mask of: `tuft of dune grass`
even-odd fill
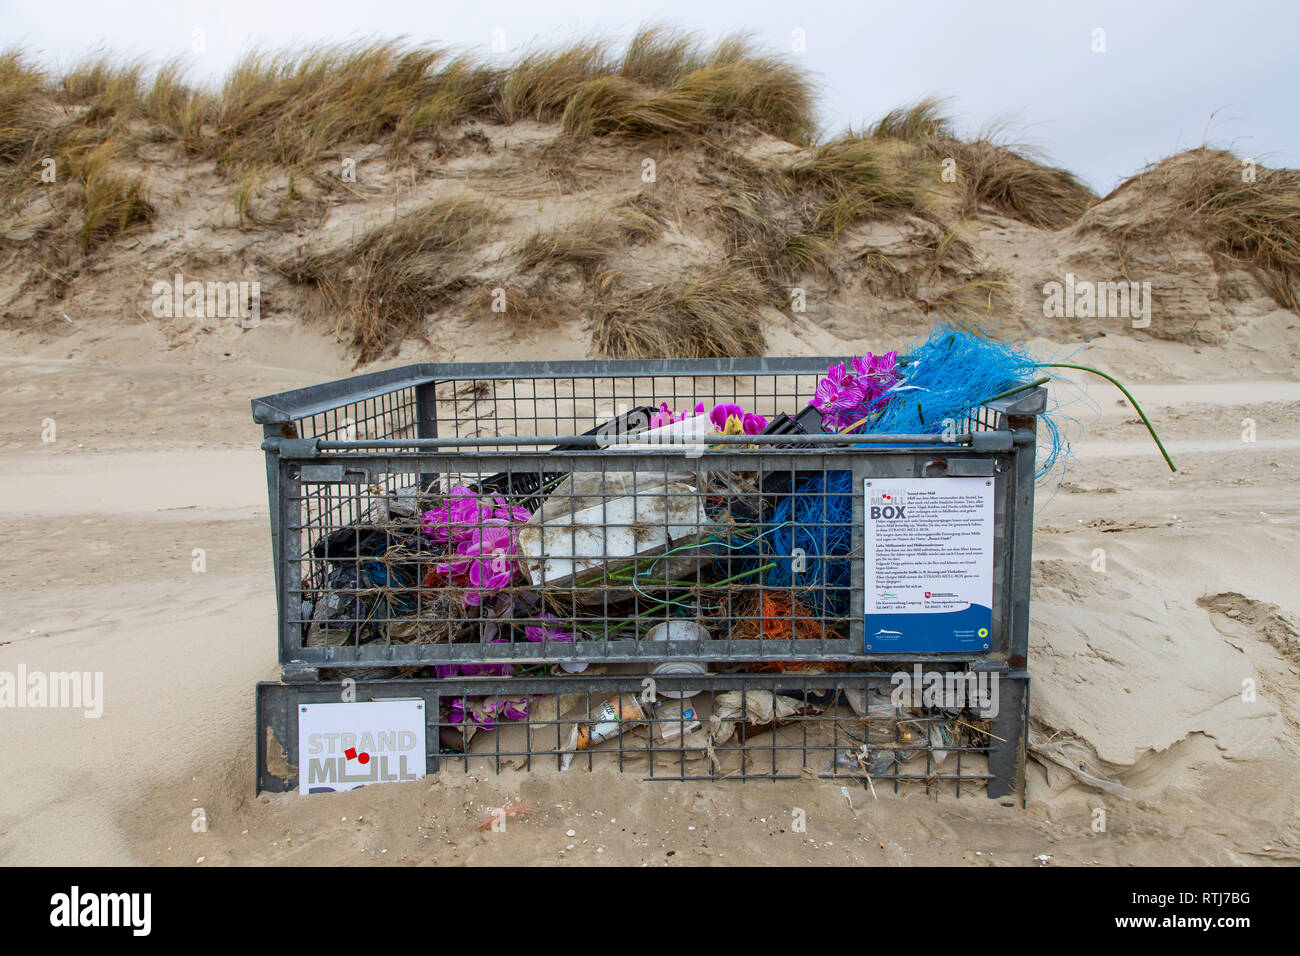
[[[556,121],[562,116],[570,99],[578,88],[592,79],[609,75],[613,70],[608,44],[602,41],[584,40],[559,49],[526,52],[507,70],[500,81],[496,107],[500,120],[508,124],[526,118],[542,121]]]
[[[309,166],[338,158],[349,143],[391,140],[394,145],[439,135],[466,120],[561,122],[571,135],[619,135],[630,139],[704,135],[723,127],[746,127],[803,142],[815,132],[813,87],[800,68],[741,36],[729,37],[707,50],[688,33],[656,26],[637,33],[619,55],[604,40],[584,40],[555,49],[529,51],[502,67],[430,46],[387,41],[326,45],[300,51],[253,51],[240,58],[214,92],[189,86],[179,60],[166,62],[149,77],[138,59],[118,63],[105,53],[89,57],[64,74],[54,87],[17,52],[9,52],[0,65],[0,149],[12,152],[39,132],[23,120],[44,93],[70,111],[66,124],[116,127],[141,117],[182,142],[189,156],[212,160],[236,178],[252,168]]]
[[[44,71],[30,62],[22,51],[14,49],[0,53],[0,161],[12,162],[24,156],[41,130],[43,92],[48,81]]]
[[[623,78],[646,87],[664,89],[670,87],[683,76],[705,66],[706,54],[695,36],[679,28],[661,24],[642,28],[630,41],[622,56],[618,71]]]
[[[664,232],[667,219],[663,202],[650,193],[641,192],[621,202],[614,209],[622,237],[627,242],[633,245],[647,243],[658,239]]]
[[[395,130],[434,89],[428,73],[446,54],[428,47],[409,48],[397,40],[377,43],[317,47],[304,53],[252,51],[235,64],[222,85],[202,152],[221,166],[239,168],[267,165],[293,166],[336,157],[348,141],[372,141]]]
[[[773,285],[782,285],[800,272],[828,271],[835,258],[836,245],[846,230],[862,222],[908,215],[934,219],[931,203],[938,168],[929,155],[916,148],[849,132],[817,147],[790,166],[777,168],[744,161],[722,164],[726,193],[714,212],[723,230],[729,254]]]
[[[778,57],[755,56],[751,58],[711,64],[683,75],[665,92],[640,96],[625,78],[612,78],[599,86],[589,85],[580,91],[565,128],[599,134],[615,134],[632,141],[703,135],[722,128],[747,127],[793,142],[807,143],[816,131],[813,86],[800,69]]]
[[[848,133],[817,148],[810,158],[792,167],[788,173],[796,184],[813,187],[815,212],[809,225],[812,233],[834,240],[848,227],[860,221],[906,210],[922,210],[928,205],[927,190],[932,190],[937,179],[937,166],[920,157],[900,151],[890,144]]]
[[[1185,230],[1199,236],[1211,254],[1225,257],[1253,270],[1277,305],[1300,313],[1300,171],[1253,166],[1253,182],[1244,161],[1228,151],[1200,147],[1172,156],[1150,166],[1116,188],[1106,199],[1125,191],[1140,190],[1151,194],[1151,200],[1134,205],[1138,215],[1126,217],[1121,224],[1103,227],[1119,239],[1150,241],[1167,235],[1173,230]]]
[[[1096,199],[1095,194],[1067,170],[1047,165],[1032,158],[1027,147],[1013,148],[982,135],[973,141],[951,141],[943,151],[955,160],[957,171],[967,184],[968,211],[973,212],[981,205],[986,205],[1009,217],[1040,228],[1059,229],[1076,222]]]
[[[396,123],[395,130],[399,142],[434,137],[470,117],[487,115],[493,108],[495,90],[499,80],[499,71],[478,61],[471,56],[462,54],[439,62],[439,68],[430,76],[427,91]]]
[[[362,363],[393,351],[405,337],[419,328],[424,316],[446,303],[448,294],[465,286],[464,257],[488,239],[491,228],[502,218],[494,207],[480,198],[468,194],[436,199],[391,222],[371,228],[347,247],[290,264],[284,271],[295,281],[315,284],[336,314],[336,332],[347,340]]]
[[[970,140],[957,137],[944,111],[945,101],[928,97],[912,105],[894,109],[868,128],[866,137],[881,142],[897,141],[926,149],[937,162],[950,161],[963,189],[963,214],[972,216],[984,205],[1012,218],[1040,228],[1060,229],[1076,221],[1096,199],[1096,195],[1068,171],[1046,164],[1031,146],[1009,142],[1006,123],[990,123]]]
[[[619,204],[611,210],[580,216],[549,229],[536,231],[517,245],[513,251],[520,274],[535,270],[550,272],[563,265],[575,266],[590,276],[603,265],[609,256],[623,246],[651,241],[661,235],[664,227],[663,214],[658,202],[651,196],[639,195]]]
[[[83,251],[99,243],[113,239],[150,221],[156,212],[148,198],[146,185],[141,177],[124,173],[115,164],[123,145],[119,138],[111,138],[67,162],[79,181],[83,211],[79,237]]]
[[[598,354],[614,359],[671,357],[712,358],[755,356],[764,354],[766,343],[758,310],[769,302],[768,291],[755,276],[729,262],[697,268],[678,280],[635,292],[619,292],[599,310],[594,322],[593,343]]]
[[[590,272],[602,265],[607,257],[623,240],[623,234],[618,224],[604,215],[582,216],[566,224],[558,224],[554,229],[535,232],[514,249],[520,273],[540,268],[549,272],[562,265],[572,265]]]

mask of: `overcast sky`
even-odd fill
[[[552,43],[595,33],[624,39],[641,24],[662,21],[692,29],[709,39],[741,28],[805,64],[821,87],[821,119],[827,132],[872,120],[890,108],[931,94],[952,97],[951,112],[963,131],[994,117],[1011,117],[1027,139],[1103,193],[1146,163],[1208,140],[1269,165],[1300,166],[1300,113],[1295,102],[1300,83],[1300,1],[1260,0],[1238,4],[1210,0],[1099,2],[932,0],[783,0],[617,0],[496,0],[460,5],[387,0],[162,0],[62,0],[58,4],[0,1],[0,44],[24,46],[53,64],[66,65],[91,49],[104,48],[157,61],[185,53],[197,79],[219,77],[238,55],[252,46],[277,48],[317,42],[403,35],[478,52],[487,57],[508,57],[531,42]],[[492,53],[493,36],[504,39],[506,53]],[[204,52],[194,53],[196,31],[201,31]]]

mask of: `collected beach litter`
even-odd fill
[[[966,330],[943,327],[915,347],[831,364],[793,408],[757,410],[713,395],[676,409],[665,402],[640,406],[535,456],[535,469],[519,467],[485,478],[473,473],[424,476],[416,488],[376,489],[356,520],[309,543],[299,621],[305,646],[481,645],[494,653],[454,655],[452,662],[410,667],[398,677],[485,679],[491,690],[444,695],[437,716],[443,753],[475,753],[476,741],[489,740],[501,755],[501,728],[523,722],[554,743],[525,739],[520,753],[555,752],[566,770],[597,749],[674,747],[721,767],[727,746],[781,733],[817,716],[816,728],[835,732],[833,770],[870,778],[925,758],[925,774],[935,773],[950,756],[988,745],[989,722],[970,712],[938,712],[929,706],[856,702],[844,693],[700,692],[709,670],[797,676],[874,669],[874,663],[818,656],[815,647],[847,639],[853,621],[855,504],[861,507],[862,486],[840,452],[908,435],[918,444],[936,444],[968,430],[984,405],[1047,382],[1044,362]],[[502,678],[614,673],[582,651],[592,641],[634,641],[646,649],[648,679],[701,677],[700,688],[680,683],[606,697],[509,691]],[[1051,412],[1040,413],[1040,475],[1068,452]],[[709,650],[761,643],[772,652],[745,664]],[[777,452],[810,448],[819,454],[789,456],[781,468]],[[1077,775],[1085,773],[1053,750],[1051,758]],[[331,676],[359,676],[340,666]],[[853,436],[831,445],[824,436]]]

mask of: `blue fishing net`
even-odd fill
[[[747,543],[755,564],[773,564],[762,575],[763,587],[789,590],[800,603],[819,614],[842,616],[848,612],[850,592],[850,563],[847,556],[851,548],[853,515],[852,474],[847,469],[811,474],[797,482],[794,493],[779,500],[765,519],[766,532]]]
[[[1039,375],[1035,359],[1015,347],[995,342],[967,330],[939,325],[925,342],[899,358],[899,382],[886,393],[889,397],[875,416],[858,431],[862,433],[891,434],[938,434],[948,427],[962,430],[970,413],[984,402]]]

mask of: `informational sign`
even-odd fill
[[[417,780],[426,773],[426,717],[424,701],[420,699],[396,699],[377,701],[299,705],[299,794],[343,791],[374,783]]]
[[[994,535],[994,479],[981,477],[865,480],[865,650],[869,652],[977,652],[989,649],[992,618]]]

